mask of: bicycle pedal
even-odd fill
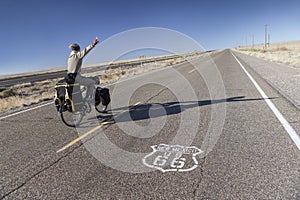
[[[87,107],[85,111],[86,113],[90,113],[92,109],[92,107],[91,106],[88,102]]]

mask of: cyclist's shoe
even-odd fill
[[[108,106],[106,106],[108,105],[104,106],[102,110],[101,109],[100,113],[107,113],[107,110]]]

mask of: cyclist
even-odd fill
[[[96,83],[96,81],[90,78],[85,77],[81,75],[81,71],[82,63],[83,58],[96,46],[99,41],[97,37],[96,37],[91,45],[87,46],[84,50],[80,51],[80,46],[76,43],[74,43],[69,46],[72,50],[69,56],[68,61],[68,65],[67,69],[68,79],[69,81],[76,82],[83,85],[87,87],[86,100],[91,103],[94,87]]]

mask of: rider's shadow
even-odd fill
[[[254,101],[263,100],[265,98],[255,98],[245,99],[245,96],[236,96],[238,97],[225,98],[227,99],[210,100],[194,101],[178,102],[157,103],[141,104],[134,106],[118,108],[114,109],[107,115],[102,115],[98,116],[98,119],[103,119],[100,121],[105,122],[117,123],[121,122],[136,121],[144,120],[152,118],[156,118],[164,116],[168,116],[178,114],[183,112],[186,110],[198,107],[216,104],[228,102]]]

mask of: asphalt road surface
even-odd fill
[[[47,105],[8,117],[1,117],[0,162],[0,198],[7,199],[218,199],[300,199],[300,150],[296,140],[300,132],[300,120],[299,109],[236,54],[236,59],[230,50],[225,50],[210,57],[203,57],[196,60],[131,78],[110,86],[112,98],[111,108],[107,114],[97,114],[93,112],[85,118],[81,126],[76,129],[67,127],[61,122],[53,105]],[[249,74],[245,72],[242,65]]]

